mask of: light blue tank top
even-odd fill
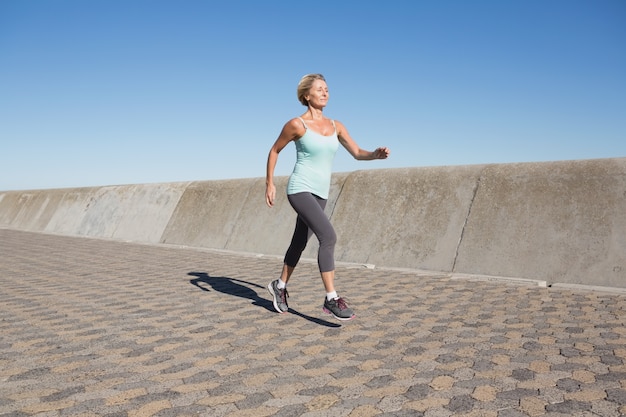
[[[328,199],[331,177],[333,160],[339,145],[335,123],[332,121],[335,130],[331,136],[325,136],[310,130],[302,118],[300,118],[306,130],[304,135],[299,139],[294,141],[297,153],[297,159],[292,174],[290,175],[287,187],[287,194],[295,194],[301,192],[309,192],[323,199]]]

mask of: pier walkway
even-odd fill
[[[626,294],[539,286],[528,283],[482,280],[421,271],[369,268],[359,265],[337,265],[338,292],[348,298],[358,316],[350,322],[339,322],[321,312],[324,291],[314,261],[302,262],[289,285],[289,313],[275,314],[265,285],[278,276],[282,262],[280,258],[180,247],[51,235],[0,229],[0,416],[347,416],[508,417],[531,416],[594,416],[617,417],[626,415]]]

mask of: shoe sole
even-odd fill
[[[351,315],[353,316],[347,317],[340,317],[336,315],[330,310],[325,307],[323,307],[323,312],[329,315],[331,315],[336,319],[342,321],[348,321],[354,319],[356,316],[356,314]]]
[[[268,292],[269,292],[272,297],[273,306],[278,313],[282,314],[286,313],[286,311],[282,311],[278,306],[274,292],[272,289],[272,282],[270,282],[267,287]]]

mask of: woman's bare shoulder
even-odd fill
[[[304,135],[305,129],[304,125],[302,121],[299,117],[294,117],[285,123],[284,128],[283,126],[283,131],[291,134],[297,137]]]

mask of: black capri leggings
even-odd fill
[[[315,234],[319,241],[318,264],[320,272],[329,272],[335,270],[334,255],[334,250],[336,242],[336,234],[334,229],[324,211],[327,201],[309,192],[304,192],[288,195],[288,200],[298,215],[294,233],[291,242],[284,259],[284,263],[291,267],[295,267],[298,262],[311,234]]]

